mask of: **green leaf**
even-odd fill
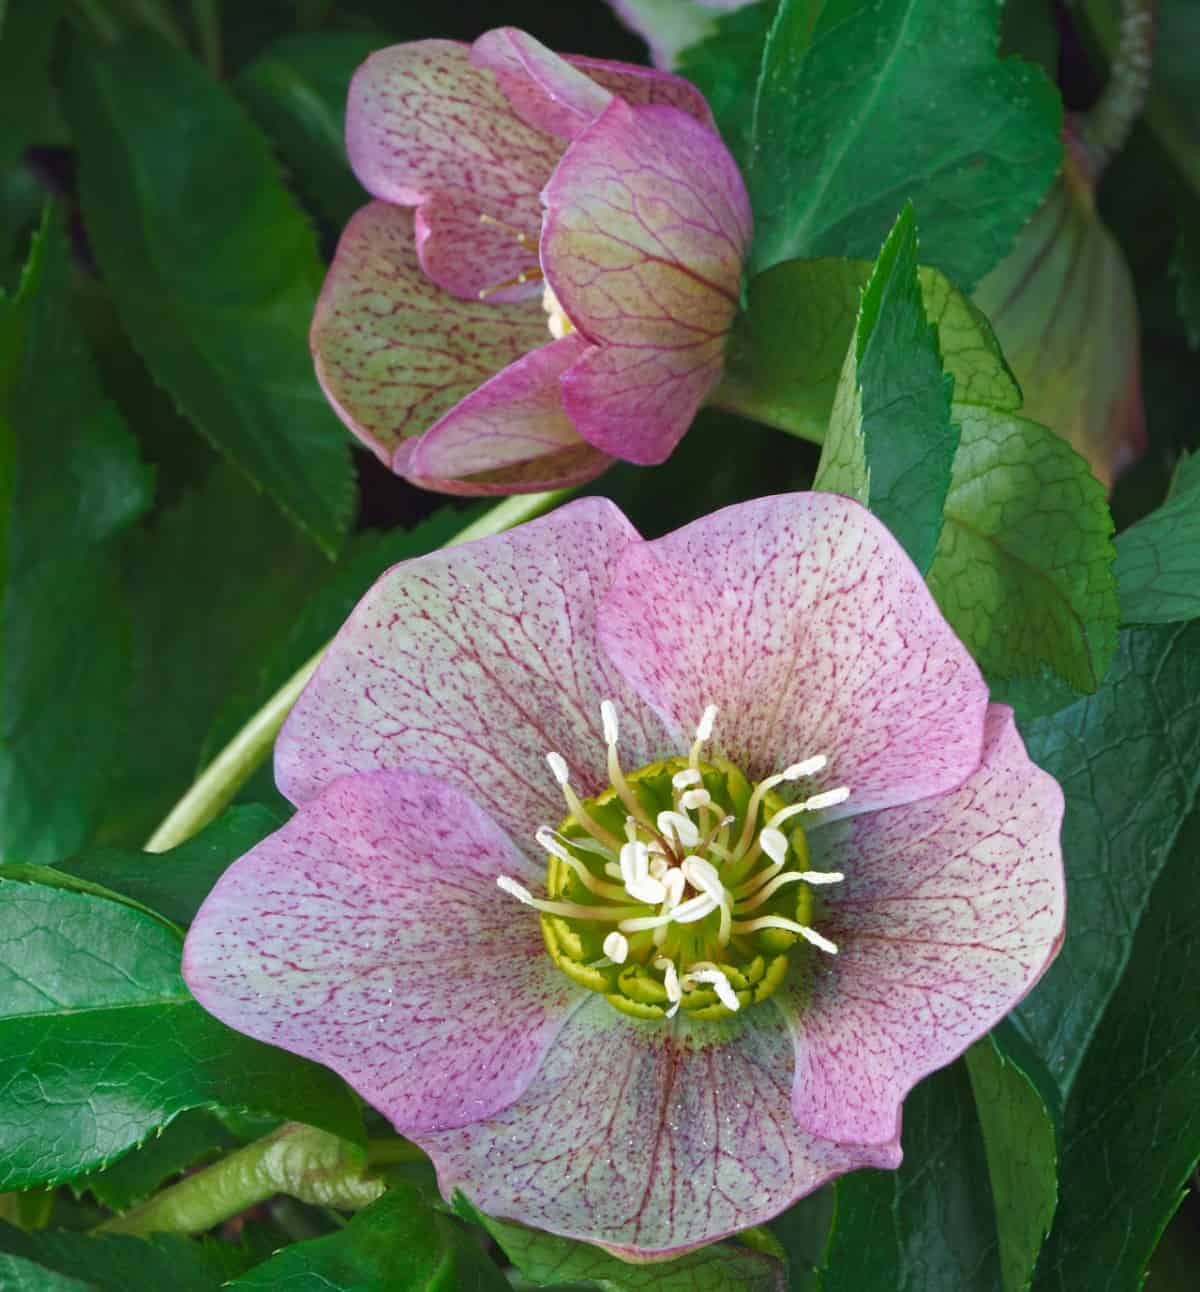
[[[351,75],[367,56],[386,42],[382,36],[353,32],[327,32],[315,34],[288,35],[278,39],[241,72],[233,86],[261,127],[270,136],[305,197],[339,228],[369,199],[349,168],[344,141],[345,108]]]
[[[1051,184],[1061,159],[1061,107],[1055,89],[1040,68],[996,56],[999,0],[882,0],[867,6],[856,0],[784,0],[768,37],[755,105],[752,154],[746,176],[757,223],[751,266],[758,271],[794,256],[867,256],[881,243],[902,199],[912,199],[928,260],[968,291],[1007,251]]]
[[[216,1292],[237,1267],[237,1249],[225,1244],[197,1244],[171,1234],[157,1234],[146,1240],[120,1235],[90,1235],[68,1232],[41,1232],[29,1234],[0,1223],[0,1286],[7,1292],[128,1292],[132,1289],[169,1289],[173,1292]]]
[[[150,479],[117,412],[103,398],[92,363],[66,305],[66,246],[58,215],[49,207],[15,299],[0,298],[0,594],[3,598],[0,731],[0,858],[49,863],[80,848],[91,834],[103,806],[121,736],[129,668],[125,657],[126,617],[116,577],[114,538],[149,504]]]
[[[922,573],[928,568],[936,550],[959,432],[949,417],[954,380],[943,372],[937,334],[927,320],[917,273],[917,240],[912,208],[906,205],[884,246],[861,299],[853,346],[846,356],[814,488],[856,497],[889,526]]]
[[[863,1169],[837,1181],[835,1222],[819,1287],[825,1292],[996,1292],[1000,1279],[995,1217],[984,1149],[965,1065],[957,1064],[925,1080],[905,1101],[902,1138],[905,1159],[895,1173]]]
[[[206,1013],[190,996],[179,972],[181,938],[168,925],[127,905],[67,890],[0,879],[0,979],[5,985],[0,1013],[0,1085],[7,1093],[0,1110],[0,1189],[60,1182],[107,1164],[187,1109],[228,1107],[295,1119],[351,1139],[362,1139],[356,1101],[341,1081],[321,1067],[234,1033]]]
[[[113,47],[75,45],[67,62],[63,101],[79,148],[81,193],[88,234],[126,329],[154,375],[198,428],[329,553],[336,551],[353,511],[353,488],[347,440],[314,379],[306,335],[322,274],[311,229],[276,175],[267,144],[226,89],[210,79],[189,56],[149,37],[136,37]]]
[[[802,1199],[770,1221],[768,1227],[785,1252],[788,1272],[788,1286],[791,1292],[807,1292],[814,1287],[834,1218],[836,1186],[829,1184]]]
[[[1016,1060],[995,1034],[976,1043],[966,1054],[966,1063],[975,1098],[995,1204],[1001,1268],[1004,1292],[1024,1292],[1030,1285],[1038,1255],[1053,1220],[1057,1203],[1057,1155],[1055,1125],[1050,1109],[1058,1092],[1034,1053],[1028,1053],[1024,1066]],[[1037,1079],[1029,1073],[1036,1064]]]
[[[987,675],[1000,678],[1035,674],[1046,664],[1079,692],[1092,692],[1100,684],[1114,649],[1118,610],[1112,569],[1111,520],[1103,489],[1078,454],[1047,428],[1013,415],[979,407],[954,406],[963,434],[953,468],[943,530],[927,580],[941,609]]]
[[[289,1292],[377,1292],[384,1287],[423,1292],[509,1292],[509,1284],[461,1224],[429,1207],[419,1190],[398,1180],[381,1199],[362,1210],[338,1233],[290,1246],[228,1285],[230,1292],[274,1292],[283,1287]]]
[[[748,308],[739,318],[728,350],[724,379],[713,398],[719,405],[819,443],[825,436],[841,372],[855,330],[861,298],[874,267],[868,262],[840,259],[787,261],[755,277],[748,286]],[[921,266],[918,271],[928,323],[936,330],[945,372],[954,379],[954,401],[1016,411],[1021,405],[1021,394],[985,317],[937,270]]]
[[[58,864],[55,869],[136,900],[178,925],[187,926],[225,868],[285,822],[283,817],[271,809],[258,804],[232,807],[187,842],[165,853],[149,853],[136,849],[97,848]]]
[[[1184,322],[1191,349],[1200,349],[1200,239],[1194,231],[1179,233],[1170,265],[1171,276],[1175,279],[1179,313]]]
[[[1197,1007],[1197,983],[1200,979],[1200,886],[1196,882],[1196,859],[1200,852],[1200,813],[1193,812],[1180,828],[1133,939],[1125,971],[1089,1044],[1068,1105],[1061,1165],[1062,1204],[1036,1273],[1036,1292],[1121,1292],[1138,1289],[1158,1238],[1185,1196],[1189,1178],[1200,1160],[1200,1011]]]
[[[575,1282],[594,1284],[605,1292],[781,1292],[785,1285],[783,1263],[769,1254],[729,1242],[718,1243],[669,1261],[636,1264],[623,1261],[596,1247],[482,1214],[460,1193],[455,1193],[454,1209],[466,1219],[483,1226],[524,1278],[538,1287]]]
[[[1067,878],[1068,936],[1059,956],[1017,1012],[1023,1029],[1046,1063],[1065,1097],[1070,1092],[1108,1001],[1120,983],[1133,950],[1134,937],[1156,879],[1174,847],[1184,818],[1193,810],[1200,785],[1200,623],[1140,627],[1122,631],[1112,667],[1099,691],[1050,717],[1026,724],[1023,734],[1030,756],[1061,783],[1067,803],[1062,837]]]
[[[0,172],[12,166],[25,148],[34,141],[50,95],[50,60],[62,7],[61,0],[8,0],[7,6],[0,4]]]
[[[1169,495],[1163,505],[1119,535],[1116,541],[1117,560],[1114,567],[1120,600],[1122,621],[1127,624],[1172,622],[1200,618],[1200,470],[1196,466],[1200,453],[1181,461]]]

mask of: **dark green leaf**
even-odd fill
[[[1200,238],[1194,230],[1179,235],[1170,267],[1171,273],[1176,282],[1178,308],[1186,329],[1189,342],[1193,349],[1200,349]]]
[[[466,1230],[454,1220],[431,1209],[417,1189],[398,1181],[383,1197],[354,1216],[341,1232],[290,1246],[228,1285],[232,1292],[260,1289],[264,1292],[373,1292],[386,1288],[415,1292],[510,1292],[507,1281]]]
[[[1061,1165],[1062,1204],[1037,1270],[1036,1292],[1126,1292],[1138,1289],[1159,1236],[1182,1200],[1200,1155],[1200,890],[1196,880],[1196,861],[1200,853],[1200,814],[1193,812],[1179,831],[1134,936],[1125,971],[1091,1039],[1068,1106]]]
[[[8,0],[7,6],[0,4],[0,172],[11,166],[27,146],[35,141],[50,92],[50,58],[62,6],[61,0]]]
[[[917,239],[911,206],[906,206],[885,244],[861,299],[852,351],[846,357],[814,488],[842,493],[867,505],[894,533],[920,571],[927,571],[936,550],[959,432],[949,417],[954,380],[944,373],[936,330],[928,323],[917,273]]]
[[[1080,456],[1049,429],[1015,416],[980,407],[955,405],[963,436],[953,467],[943,530],[927,580],[942,610],[987,675],[998,678],[1035,674],[1046,664],[1079,692],[1096,690],[1114,650],[1118,610],[1112,569],[1111,520],[1103,489]]]
[[[385,42],[384,38],[364,33],[332,32],[282,36],[240,73],[234,88],[276,147],[305,197],[338,227],[346,223],[352,213],[369,199],[350,170],[344,143],[344,116],[350,78],[358,65]]]
[[[231,1107],[296,1119],[352,1139],[361,1138],[361,1123],[353,1096],[331,1072],[224,1028],[192,999],[179,972],[181,939],[170,927],[132,907],[64,889],[0,880],[0,980],[5,984],[0,1015],[0,1086],[7,1094],[0,1108],[0,1189],[66,1180],[109,1163],[186,1109]]]
[[[482,1214],[460,1193],[455,1195],[455,1209],[465,1218],[483,1226],[522,1275],[537,1287],[576,1282],[593,1283],[605,1292],[782,1292],[786,1285],[783,1263],[771,1255],[729,1242],[715,1244],[671,1261],[636,1264],[626,1262],[592,1246]]]
[[[116,576],[113,539],[149,503],[150,479],[117,412],[103,399],[91,361],[66,307],[66,247],[58,217],[50,208],[15,299],[0,299],[0,568],[3,572],[3,666],[0,710],[0,858],[49,863],[80,848],[92,832],[109,787],[114,756],[121,738],[128,665],[125,655],[126,620]]]
[[[823,1258],[834,1217],[836,1186],[831,1184],[804,1198],[769,1222],[769,1229],[785,1251],[790,1292],[807,1292],[814,1287]]]
[[[1200,623],[1132,628],[1122,632],[1113,664],[1099,692],[1049,717],[1026,724],[1024,735],[1030,755],[1062,785],[1066,800],[1063,842],[1067,881],[1068,937],[1059,956],[1016,1014],[1065,1095],[1069,1094],[1108,1001],[1122,979],[1155,880],[1174,847],[1183,818],[1193,809],[1200,784]]]
[[[1045,194],[1060,164],[1061,109],[1056,91],[1040,68],[996,56],[999,0],[824,0],[784,0],[768,38],[754,113],[754,140],[747,178],[757,223],[751,265],[759,270],[795,256],[867,256],[880,245],[903,199],[912,198],[923,237],[925,258],[966,290],[1002,258]]]
[[[838,1180],[835,1222],[820,1284],[821,1292],[996,1292],[1000,1285],[995,1215],[989,1184],[986,1157],[965,1066],[956,1064],[925,1080],[905,1101],[902,1139],[905,1160],[896,1172],[859,1171]]]
[[[1041,1089],[1053,1085],[1048,1073],[1041,1070],[1042,1086],[1008,1053],[994,1035],[982,1039],[967,1052],[966,1063],[975,1097],[995,1206],[1004,1292],[1024,1292],[1029,1286],[1040,1249],[1053,1220],[1057,1201],[1057,1155],[1054,1120]],[[1040,1061],[1032,1054],[1027,1057],[1040,1066]]]
[[[353,493],[347,440],[314,380],[306,335],[322,274],[311,229],[276,175],[266,142],[225,89],[211,80],[189,56],[143,36],[109,47],[75,46],[69,58],[63,98],[80,151],[80,184],[89,236],[126,329],[157,379],[208,438],[329,552],[336,550],[352,514]]]
[[[98,848],[58,864],[57,870],[94,883],[140,902],[182,927],[188,925],[222,873],[236,859],[282,825],[285,819],[270,809],[257,804],[232,807],[193,838],[164,854],[119,848]]]
[[[1115,566],[1123,623],[1161,623],[1200,618],[1200,470],[1195,467],[1200,455],[1194,455],[1180,464],[1168,498],[1158,509],[1119,535],[1116,541],[1117,556]]]

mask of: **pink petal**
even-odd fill
[[[586,343],[572,334],[527,353],[474,391],[439,420],[423,437],[400,448],[393,468],[418,485],[457,492],[494,493],[557,487],[593,478],[611,463],[606,455],[583,443],[563,408],[558,376],[586,349]]]
[[[472,302],[484,301],[490,306],[525,300],[541,300],[544,287],[538,261],[538,226],[518,231],[507,219],[504,224],[482,222],[477,209],[453,196],[438,193],[415,209],[415,235],[418,261],[423,272],[443,290],[460,299]]]
[[[596,644],[596,613],[622,549],[641,540],[619,511],[604,499],[584,499],[507,533],[398,565],[379,578],[334,640],[313,679],[287,720],[276,746],[276,777],[283,794],[301,804],[342,774],[396,767],[435,775],[467,791],[525,848],[542,822],[557,823],[565,814],[564,801],[543,758],[549,750],[564,755],[580,794],[594,794],[607,785],[599,703],[611,697],[620,714],[622,755],[633,768],[677,750]]]
[[[677,75],[644,66],[578,56],[568,56],[567,61],[588,75],[593,80],[632,106],[659,104],[674,107],[688,114],[710,129],[716,128],[710,108],[702,93],[688,81]]]
[[[1035,984],[1057,952],[1063,936],[1065,897],[1059,832],[1064,800],[1057,783],[1029,760],[1008,707],[989,707],[982,765],[962,786],[946,795],[818,829],[809,837],[816,865],[845,871],[847,881],[828,896],[828,915],[819,927],[839,944],[839,955],[825,958],[810,984],[791,985],[796,1061],[793,1107],[798,1122],[814,1135],[867,1144],[891,1141],[898,1132],[901,1100],[922,1077],[953,1060],[1011,1010]]]
[[[876,1148],[847,1147],[814,1138],[796,1126],[789,1111],[793,1064],[786,1026],[769,1002],[753,1009],[731,1029],[676,1020],[673,1027],[640,1024],[619,1014],[596,996],[577,1010],[560,1032],[543,1065],[518,1102],[478,1124],[416,1138],[435,1161],[444,1195],[459,1187],[485,1212],[616,1249],[618,1254],[637,1257],[673,1255],[765,1221],[836,1174],[861,1166],[896,1167],[901,1155],[895,1143]]]
[[[688,736],[707,703],[719,706],[713,745],[755,779],[811,755],[826,754],[830,762],[813,789],[849,786],[851,799],[831,814],[844,816],[945,792],[960,783],[978,766],[988,692],[979,671],[942,617],[917,570],[886,528],[860,505],[838,495],[810,493],[760,499],[721,510],[655,542],[633,545],[624,554],[598,620],[601,643],[620,670],[679,740]]]
[[[239,1031],[323,1063],[337,1072],[402,1130],[447,1128],[475,1120],[509,1105],[525,1089],[573,1005],[588,993],[572,985],[545,954],[537,920],[496,888],[497,874],[539,884],[540,876],[489,817],[461,792],[432,778],[390,772],[340,780],[229,869],[201,908],[185,945],[184,974],[193,993],[206,1009]]]
[[[567,316],[589,340],[658,351],[708,345],[726,334],[738,305],[741,266],[751,231],[750,208],[741,176],[718,136],[678,109],[659,106],[632,108],[617,98],[569,147],[543,194],[547,210],[542,237],[542,267]]]
[[[371,56],[353,76],[347,106],[347,149],[356,175],[373,196],[402,205],[432,204],[422,227],[422,265],[447,290],[468,298],[537,264],[536,250],[542,215],[538,195],[561,155],[561,143],[528,126],[516,115],[493,77],[471,65],[469,47],[452,41],[426,40],[392,46]],[[483,247],[484,263],[474,277],[465,266]],[[496,300],[520,298],[512,291],[490,298]],[[524,248],[515,240],[518,232],[528,239]],[[482,215],[500,223],[481,224]]]
[[[376,201],[358,212],[345,229],[315,311],[310,337],[318,379],[341,419],[387,463],[404,439],[420,433],[483,382],[547,339],[545,315],[538,303],[506,305],[453,299],[428,279],[418,267],[413,244],[413,215],[403,208]]]
[[[616,346],[590,347],[564,375],[561,384],[562,405],[579,435],[595,448],[636,464],[651,465],[663,462],[689,428],[705,397],[721,376],[724,338],[680,349]]]

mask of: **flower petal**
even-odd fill
[[[713,745],[755,779],[811,755],[826,754],[830,762],[814,788],[850,787],[851,798],[828,816],[848,815],[944,792],[960,783],[978,766],[988,690],[973,661],[942,617],[919,574],[892,535],[866,509],[839,495],[810,493],[759,499],[719,511],[652,543],[634,545],[624,553],[598,619],[601,643],[626,678],[679,738],[690,732],[707,703],[719,706]]]
[[[741,175],[717,134],[678,109],[663,106],[631,107],[617,98],[568,148],[544,192],[546,211],[541,244],[542,268],[567,316],[589,340],[659,350],[701,346],[725,335],[737,310],[742,262],[751,231],[750,209]]]
[[[621,550],[640,540],[632,526],[607,499],[585,499],[504,534],[394,566],[375,583],[340,631],[283,728],[276,747],[276,777],[283,794],[301,804],[343,774],[394,767],[435,775],[466,790],[525,848],[539,824],[561,820],[565,804],[543,757],[550,750],[564,755],[580,794],[594,794],[607,784],[599,703],[612,698],[620,713],[622,755],[634,767],[677,750],[596,644],[595,616]]]
[[[588,348],[561,379],[561,402],[578,434],[590,444],[618,458],[643,465],[663,463],[681,439],[721,373],[724,341],[720,339],[680,349],[607,345]]]
[[[538,262],[538,225],[529,230],[517,230],[507,218],[504,223],[483,221],[477,208],[439,192],[415,209],[415,236],[418,262],[423,273],[445,291],[464,301],[485,301],[490,306],[525,300],[540,300],[545,287]]]
[[[786,1026],[768,1002],[733,1024],[641,1024],[621,1015],[595,996],[572,1015],[522,1098],[501,1113],[468,1127],[416,1137],[436,1163],[444,1195],[460,1187],[483,1211],[571,1237],[596,1242],[627,1256],[670,1256],[765,1221],[836,1174],[861,1166],[896,1167],[900,1158],[899,1146],[848,1147],[813,1138],[794,1124],[789,1105],[793,1066]]]
[[[198,913],[185,945],[184,974],[192,993],[206,1009],[239,1031],[330,1066],[402,1130],[454,1127],[500,1110],[522,1094],[570,1011],[587,992],[572,985],[545,954],[536,917],[497,891],[497,874],[537,883],[540,877],[494,822],[463,793],[437,780],[399,771],[341,779],[227,871]]]
[[[570,334],[526,354],[473,392],[442,417],[424,436],[401,447],[393,464],[396,471],[423,487],[466,493],[507,493],[557,487],[593,478],[610,464],[611,459],[582,441],[563,408],[558,376],[588,347],[579,337]]]
[[[1008,707],[989,707],[982,765],[961,787],[943,796],[818,828],[809,837],[816,866],[842,870],[847,878],[829,898],[828,913],[819,928],[839,944],[839,955],[825,959],[809,984],[781,988],[793,998],[796,1071],[793,1106],[798,1122],[813,1134],[858,1143],[888,1142],[897,1134],[902,1099],[921,1078],[953,1060],[1011,1010],[1037,982],[1062,943],[1065,903],[1060,831],[1064,799],[1057,783],[1029,760]]]
[[[402,208],[376,201],[358,212],[346,227],[317,305],[310,337],[318,379],[340,417],[386,463],[404,439],[420,433],[483,382],[546,339],[545,313],[536,302],[510,305],[455,300],[421,273],[413,246],[413,214]]]
[[[686,113],[708,128],[716,130],[711,110],[703,94],[683,77],[645,66],[579,56],[567,56],[567,61],[631,106],[659,104],[674,107]]]

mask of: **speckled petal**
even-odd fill
[[[543,757],[551,749],[565,756],[580,794],[594,794],[607,783],[599,703],[611,697],[620,713],[622,754],[631,767],[677,751],[595,642],[595,615],[622,549],[640,540],[630,524],[607,499],[585,499],[504,534],[394,566],[367,593],[333,642],[314,677],[287,720],[276,745],[276,777],[281,790],[296,804],[308,800],[339,775],[396,766],[437,776],[468,791],[525,848],[539,824],[561,820],[565,805]]]
[[[493,821],[463,793],[432,778],[389,772],[342,779],[229,869],[202,906],[186,941],[183,968],[189,987],[203,1007],[239,1031],[326,1064],[403,1130],[450,1128],[490,1115],[520,1097],[571,1010],[588,993],[570,983],[545,954],[537,920],[495,886],[499,873],[536,884],[540,877]]]
[[[579,56],[566,56],[568,63],[586,73],[593,80],[632,106],[643,106],[657,104],[678,108],[709,128],[715,130],[715,124],[709,105],[701,92],[683,77],[645,66]]]
[[[1008,707],[989,707],[982,765],[960,788],[944,796],[825,826],[809,835],[815,865],[844,871],[847,880],[828,893],[827,913],[818,926],[839,944],[839,955],[822,959],[810,985],[785,984],[781,996],[791,999],[797,1068],[793,1104],[797,1120],[812,1134],[866,1144],[890,1140],[898,1133],[901,1102],[916,1081],[953,1060],[1008,1013],[1036,983],[1061,945],[1064,919],[1064,880],[1059,835],[1064,801],[1057,783],[1029,760]]]
[[[721,373],[724,338],[680,349],[606,345],[589,348],[561,379],[561,403],[579,435],[602,451],[643,466],[664,462],[686,431]]]
[[[834,494],[806,493],[759,499],[719,511],[656,541],[626,550],[598,619],[601,643],[631,684],[680,737],[691,732],[706,703],[719,706],[713,745],[755,778],[819,753],[830,761],[813,788],[851,787],[851,798],[829,815],[848,815],[946,792],[978,767],[988,690],[975,664],[942,617],[918,572],[889,531],[861,505]]]
[[[543,193],[547,209],[541,246],[542,268],[567,316],[592,341],[657,350],[675,350],[705,345],[725,335],[737,308],[742,261],[751,231],[750,208],[741,176],[718,135],[678,109],[662,106],[632,107],[617,98],[570,146]]]
[[[895,1167],[900,1160],[899,1146],[847,1147],[816,1139],[795,1125],[790,1109],[793,1063],[786,1025],[768,1001],[732,1026],[638,1023],[619,1014],[595,996],[573,1014],[521,1099],[503,1112],[468,1127],[415,1137],[435,1161],[444,1194],[460,1187],[485,1212],[606,1246],[628,1256],[673,1255],[765,1221],[836,1174],[861,1166]]]
[[[376,201],[358,212],[345,229],[315,311],[310,338],[318,380],[345,424],[387,464],[403,440],[424,431],[474,389],[546,339],[546,315],[537,301],[506,305],[453,299],[427,278],[418,267],[413,242],[413,214],[405,209]]]
[[[544,287],[538,257],[539,224],[535,222],[519,229],[512,223],[516,213],[506,211],[503,224],[480,220],[479,210],[441,192],[415,208],[415,235],[418,261],[423,272],[447,293],[469,302],[485,301],[490,306],[525,300],[541,300]]]
[[[569,335],[526,354],[469,395],[419,439],[401,447],[393,469],[423,487],[474,493],[515,492],[514,479],[524,491],[564,486],[593,478],[609,465],[612,459],[582,441],[563,407],[559,384],[560,374],[588,347],[577,335]]]

